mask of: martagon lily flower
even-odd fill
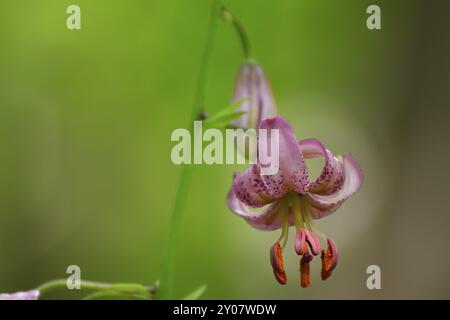
[[[227,199],[229,208],[236,214],[243,218],[254,228],[267,231],[281,229],[281,235],[270,250],[270,260],[276,280],[281,284],[287,284],[287,275],[285,271],[283,260],[283,251],[286,245],[290,226],[295,226],[296,232],[294,247],[297,254],[303,256],[300,260],[300,282],[302,287],[308,287],[310,283],[310,263],[314,256],[321,254],[322,266],[321,277],[324,281],[331,275],[338,261],[338,253],[337,248],[333,240],[314,228],[313,220],[328,216],[341,206],[341,204],[360,188],[363,178],[360,167],[350,154],[336,157],[317,139],[310,139],[298,141],[292,128],[288,122],[280,116],[261,120],[259,129],[279,129],[279,171],[274,175],[260,175],[261,166],[258,162],[241,173],[235,174],[232,186]],[[314,182],[309,180],[305,159],[324,158],[324,166],[320,175]],[[321,250],[320,237],[326,242],[327,249]]]

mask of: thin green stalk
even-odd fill
[[[50,281],[49,281],[41,285],[37,288],[40,292],[41,295],[45,294],[50,291],[56,290],[58,289],[67,288],[67,279],[58,279]],[[109,289],[112,285],[108,283],[103,283],[91,281],[82,281],[80,286],[84,289],[95,290],[102,290]]]
[[[160,280],[160,284],[157,291],[157,298],[162,299],[174,298],[173,293],[176,248],[178,244],[178,236],[185,207],[192,175],[192,167],[188,166],[182,166],[178,181],[174,205],[172,211],[172,215],[170,223],[168,239],[162,266],[162,271]],[[198,77],[197,87],[189,125],[191,128],[193,123],[204,109],[204,102],[206,79],[208,67],[218,20],[220,9],[220,0],[213,0],[212,5],[207,36]]]
[[[250,42],[246,32],[245,29],[242,24],[226,7],[222,5],[221,8],[221,13],[224,20],[231,24],[234,28],[239,38],[243,51],[244,57],[248,60],[252,59],[251,58],[251,51]]]
[[[146,287],[140,284],[124,284],[116,283],[118,284],[97,282],[93,281],[81,280],[80,282],[82,291],[83,290],[102,291],[119,290],[124,292],[147,294],[150,296],[154,294],[155,290],[153,286]],[[41,296],[46,294],[51,291],[61,289],[67,289],[67,279],[56,279],[44,283],[37,288],[39,291]]]

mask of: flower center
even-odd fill
[[[297,230],[306,229],[313,230],[313,220],[311,215],[305,203],[306,199],[305,196],[295,193],[289,193],[286,198],[286,205],[288,209],[288,213],[293,217],[293,221],[295,226]]]
[[[281,207],[279,209],[282,213],[283,223],[281,236],[272,247],[270,252],[271,262],[275,276],[278,282],[282,284],[287,284],[287,276],[284,267],[282,254],[288,239],[289,227],[292,223],[296,228],[296,233],[294,246],[296,253],[302,257],[300,260],[300,283],[302,287],[308,287],[310,284],[310,264],[314,256],[321,254],[322,265],[321,276],[324,281],[329,277],[336,266],[338,258],[337,250],[336,246],[332,240],[313,227],[313,220],[307,204],[306,196],[295,193],[290,193],[278,203]],[[327,244],[327,250],[321,250],[321,245],[320,241],[316,235],[324,239]]]
[[[281,206],[282,206],[281,211],[285,213],[283,216],[283,221],[282,232],[278,241],[282,241],[282,249],[286,246],[288,240],[289,230],[289,224],[293,222],[295,226],[297,231],[305,229],[312,231],[313,229],[313,220],[311,215],[305,204],[305,196],[292,192],[287,195],[282,201]]]

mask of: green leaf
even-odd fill
[[[207,288],[207,285],[203,285],[187,295],[182,299],[185,300],[198,300],[205,292]]]
[[[237,118],[246,113],[247,112],[239,111],[234,111],[226,113],[225,113],[219,116],[214,116],[204,121],[203,122],[203,126],[206,128],[216,128],[220,129],[226,127],[233,119]]]
[[[242,98],[233,103],[221,110],[216,114],[203,121],[203,126],[211,128],[216,128],[221,129],[228,125],[232,120],[241,116],[247,112],[241,111],[235,111],[247,98]]]

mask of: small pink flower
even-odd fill
[[[313,228],[313,220],[328,216],[341,206],[343,202],[359,189],[363,180],[362,172],[359,166],[350,154],[336,157],[316,139],[311,139],[298,141],[293,130],[288,122],[279,116],[260,121],[260,129],[279,129],[279,171],[274,175],[260,175],[261,168],[258,163],[235,175],[231,189],[228,195],[228,206],[235,213],[243,218],[254,228],[262,230],[271,230],[282,229],[281,235],[270,250],[270,259],[277,282],[284,284],[288,281],[284,268],[282,252],[287,243],[289,226],[296,226],[296,236],[294,247],[297,254],[302,256],[300,261],[301,283],[302,287],[308,287],[310,283],[309,272],[309,265],[312,259],[321,252],[322,266],[321,276],[323,280],[328,278],[336,266],[338,259],[338,253],[334,241]],[[325,162],[321,173],[315,181],[309,181],[305,159],[323,158]],[[321,251],[321,244],[317,235],[324,239],[327,245],[327,249]]]
[[[0,294],[0,300],[38,300],[40,294],[39,290],[30,290],[32,291],[18,292],[10,294]]]

